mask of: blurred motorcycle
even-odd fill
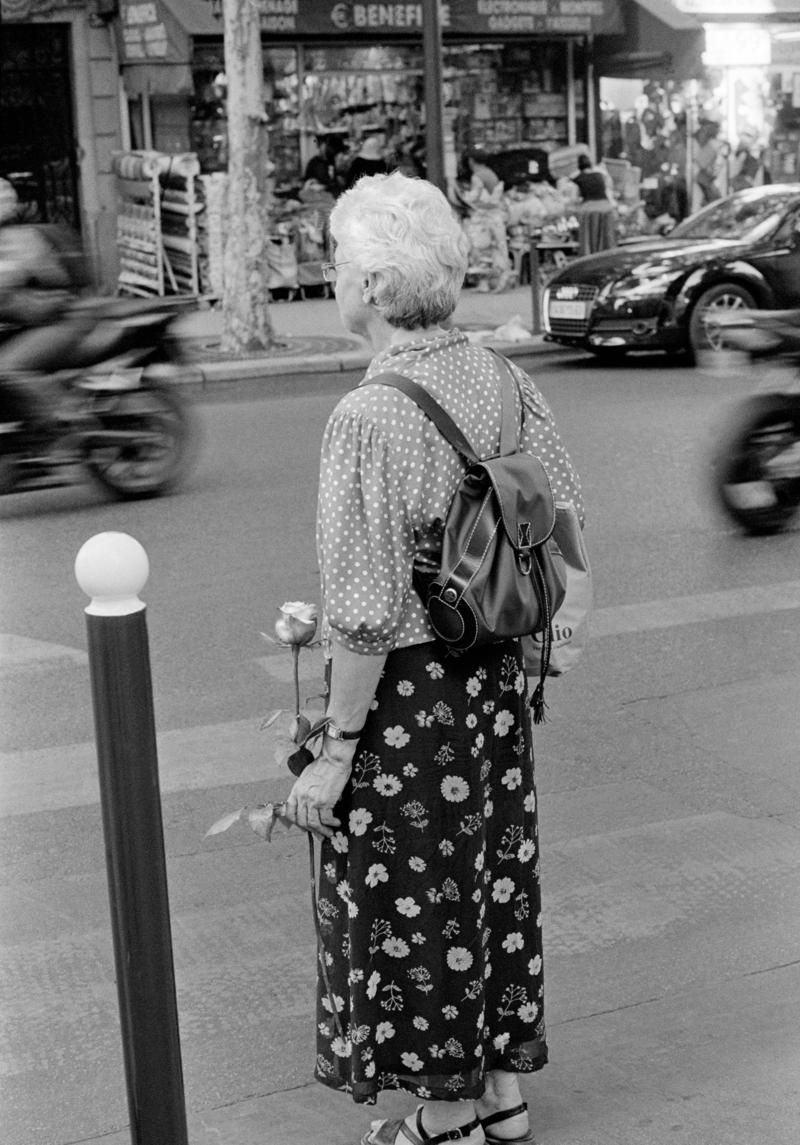
[[[195,455],[196,433],[190,407],[175,385],[180,373],[179,343],[169,335],[180,306],[171,300],[92,299],[75,302],[70,312],[81,335],[59,361],[59,369],[44,376],[19,368],[3,376],[0,418],[0,495],[79,483],[87,474],[119,500],[150,497],[170,492],[186,474]],[[39,382],[43,382],[50,398],[44,418],[32,418],[27,412],[26,392],[35,396]],[[10,327],[0,334],[1,339],[13,339],[17,331]],[[20,397],[15,416],[14,389]]]
[[[717,499],[725,513],[747,533],[755,535],[773,534],[787,528],[800,510],[800,310],[777,311],[740,310],[707,318],[707,324],[715,328],[708,333],[719,339],[716,344],[746,353],[750,369],[769,366],[761,391],[738,405],[723,432],[714,459],[714,488]]]

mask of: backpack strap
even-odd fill
[[[393,372],[386,372],[369,379],[369,384],[378,383],[399,389],[415,402],[434,424],[440,433],[457,452],[461,454],[470,465],[476,464],[481,460],[466,437],[452,418],[425,388],[403,375]],[[518,437],[512,387],[517,385],[507,361],[499,354],[493,351],[506,376],[501,377],[501,427],[498,456],[505,456],[518,450]]]

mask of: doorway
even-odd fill
[[[76,144],[74,131],[70,61],[70,27],[66,24],[16,25],[5,22],[0,40],[0,174],[15,186],[22,206],[22,221],[64,224],[79,232],[80,218],[78,195]]]

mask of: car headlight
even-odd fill
[[[643,275],[635,278],[631,277],[609,284],[602,293],[606,297],[617,297],[629,299],[641,299],[664,294],[677,276],[673,271],[663,271],[659,273]]]

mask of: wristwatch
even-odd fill
[[[332,721],[329,721],[325,727],[324,734],[334,740],[349,741],[358,739],[363,734],[363,726],[360,730],[352,731],[344,730]]]

